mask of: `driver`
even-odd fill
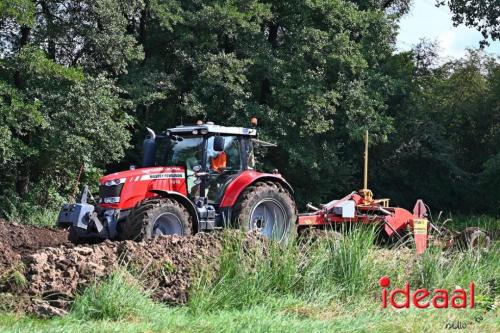
[[[216,156],[211,158],[210,165],[211,169],[220,174],[221,173],[226,169],[227,165],[227,157],[226,153],[223,151]]]

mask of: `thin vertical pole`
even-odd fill
[[[369,142],[368,135],[368,130],[366,130],[365,133],[365,137],[364,139],[365,143],[364,162],[364,189],[367,189],[368,187],[368,146]]]

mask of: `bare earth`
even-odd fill
[[[201,265],[216,266],[216,260],[221,250],[221,235],[217,233],[202,233],[189,237],[166,236],[150,241],[140,243],[131,241],[117,242],[106,241],[101,244],[73,246],[67,240],[67,231],[13,224],[0,221],[0,298],[6,299],[11,298],[16,309],[43,316],[62,315],[67,311],[76,293],[93,283],[107,276],[120,265],[139,274],[146,289],[151,290],[154,299],[163,302],[177,304],[186,303],[192,274]],[[14,274],[25,276],[24,283],[15,282]]]

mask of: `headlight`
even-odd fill
[[[107,181],[103,184],[106,186],[112,186],[121,184],[125,182],[126,180],[126,178],[119,178],[121,179],[116,179],[108,181]]]
[[[119,203],[120,201],[120,197],[107,197],[103,199],[104,203],[110,204]]]

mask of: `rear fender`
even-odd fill
[[[181,204],[186,208],[193,219],[193,225],[196,229],[198,226],[199,220],[197,211],[195,206],[191,200],[189,198],[178,192],[173,191],[161,190],[151,190],[150,192],[154,193],[162,197],[171,198],[177,201]]]
[[[279,174],[262,173],[255,171],[251,170],[247,170],[238,175],[227,187],[225,191],[222,199],[220,203],[221,208],[234,206],[242,192],[249,186],[257,182],[262,181],[271,181],[276,182],[280,184],[285,188],[292,194],[294,193],[293,189],[289,183]]]

